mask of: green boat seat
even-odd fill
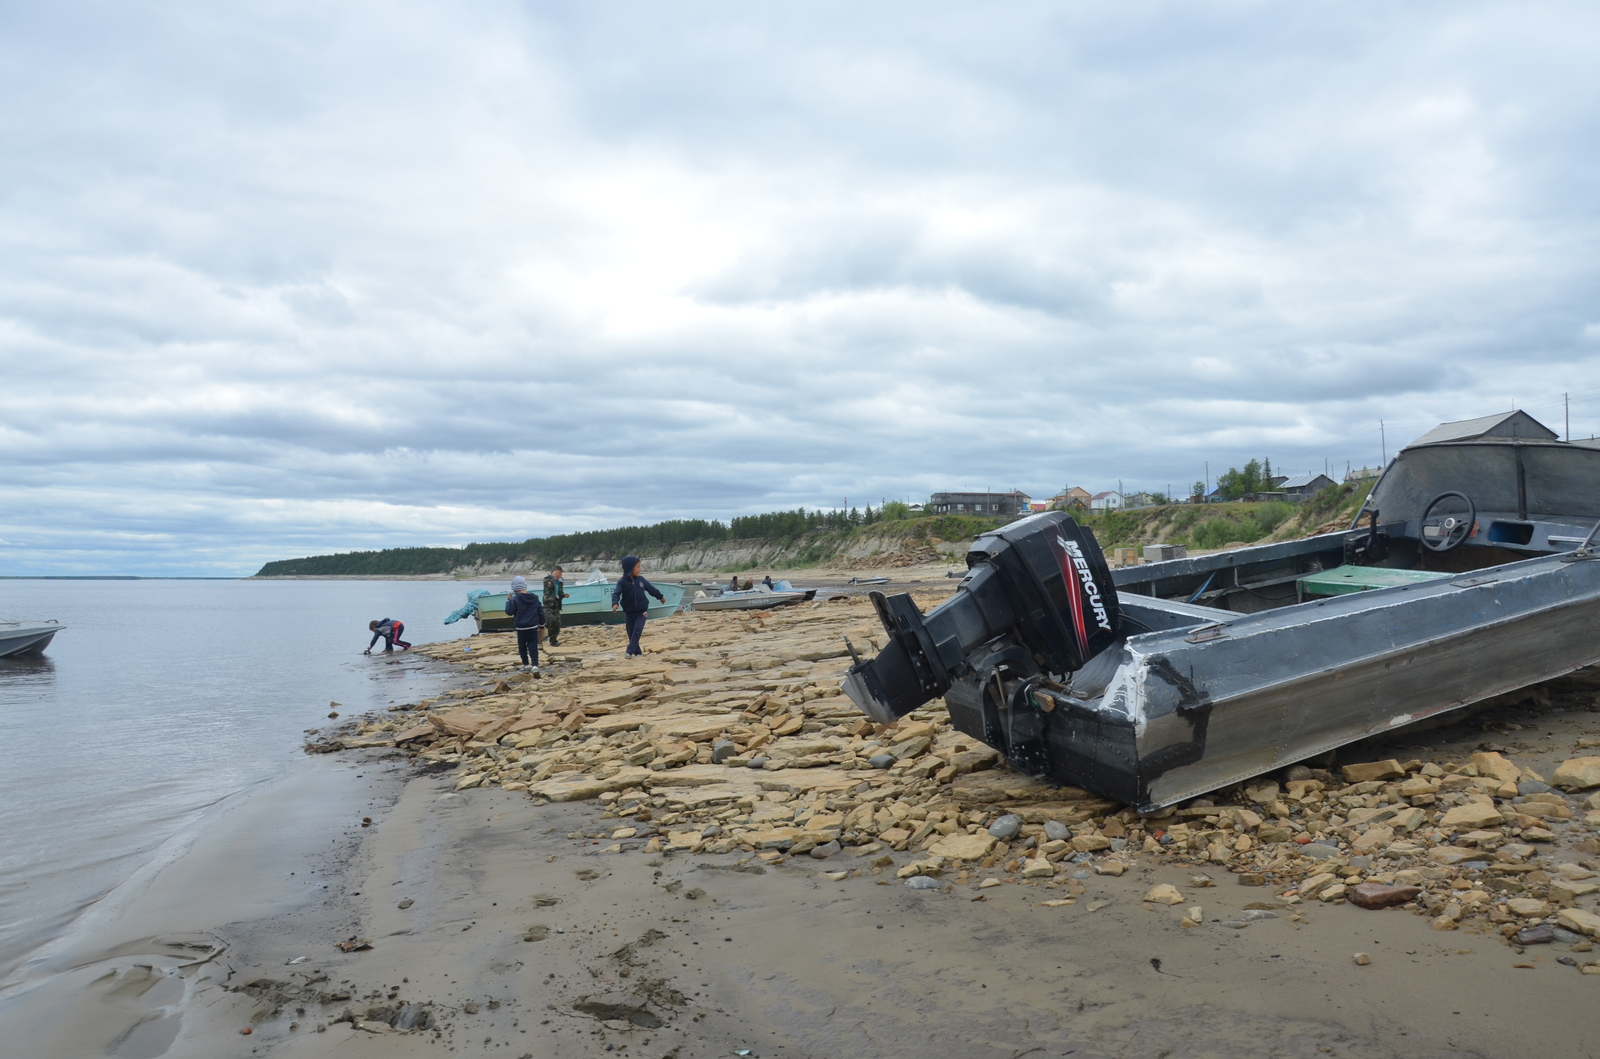
[[[1306,575],[1297,579],[1297,586],[1301,597],[1334,596],[1427,582],[1457,575],[1442,572],[1342,565],[1333,569]]]

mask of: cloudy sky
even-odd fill
[[[251,573],[263,560],[354,548],[504,539],[670,518],[922,498],[939,488],[1174,488],[1260,455],[1286,471],[1379,462],[1382,419],[1389,452],[1437,422],[1522,406],[1562,430],[1562,392],[1572,393],[1572,433],[1600,432],[1600,98],[1600,14],[1591,5],[1522,3],[762,4],[296,2],[0,3],[0,573]]]

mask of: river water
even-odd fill
[[[405,639],[415,644],[466,637],[475,628],[469,619],[446,627],[441,620],[476,586],[461,582],[301,581],[58,581],[0,580],[0,619],[58,620],[68,626],[42,655],[0,662],[0,979],[43,944],[63,934],[93,905],[162,851],[182,842],[210,806],[244,795],[304,763],[305,730],[329,725],[330,701],[344,717],[417,700],[439,691],[450,676],[442,665],[409,653],[364,655],[368,620],[392,617],[406,622]]]

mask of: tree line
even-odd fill
[[[386,575],[447,573],[457,567],[530,560],[539,566],[579,558],[619,558],[626,554],[660,554],[680,545],[713,545],[731,540],[762,539],[788,541],[809,533],[851,530],[883,521],[910,517],[910,510],[904,503],[888,502],[880,508],[817,510],[798,509],[733,518],[729,524],[720,520],[678,519],[647,525],[553,535],[519,542],[471,543],[461,548],[415,547],[351,552],[267,562],[255,576]]]

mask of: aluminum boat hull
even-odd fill
[[[43,652],[55,635],[67,627],[54,622],[21,622],[17,623],[0,623],[0,658]]]

